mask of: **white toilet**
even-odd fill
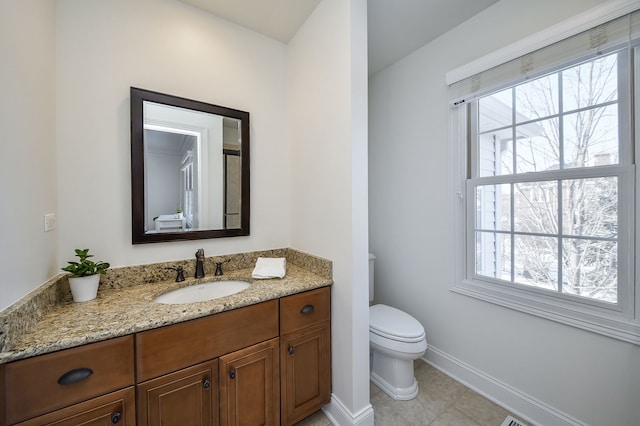
[[[369,307],[370,320],[369,324],[371,381],[396,400],[410,400],[418,395],[418,385],[414,376],[413,361],[421,357],[427,349],[426,335],[423,326],[414,318],[401,310],[382,304],[376,304]],[[373,301],[374,289],[374,265],[375,255],[369,254],[369,280],[370,302]]]

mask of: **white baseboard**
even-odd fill
[[[582,422],[508,385],[493,377],[488,375],[436,348],[430,346],[422,359],[426,362],[468,387],[520,417],[532,425],[557,426],[585,426]]]
[[[324,413],[334,425],[343,426],[374,426],[374,413],[373,408],[370,404],[366,407],[357,413],[351,413],[339,399],[332,393],[330,403],[324,406],[322,410]]]

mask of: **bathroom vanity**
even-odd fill
[[[329,403],[331,385],[330,348],[331,280],[290,265],[288,277],[282,280],[259,280],[242,292],[213,301],[187,305],[151,306],[152,312],[120,311],[122,329],[133,327],[134,332],[123,333],[92,343],[77,345],[36,356],[26,356],[27,348],[4,357],[21,358],[0,364],[1,402],[0,425],[87,424],[159,425],[170,424],[234,425],[239,424],[291,425]],[[110,296],[132,298],[134,294],[146,294],[139,302],[143,307],[156,295],[175,286],[168,282],[153,290],[136,288],[132,291],[105,292],[97,301],[63,306],[53,316],[65,316],[89,309],[100,310],[100,303],[109,300]],[[159,326],[139,323],[145,315],[160,315],[165,323]],[[39,338],[37,327],[24,342]],[[246,275],[247,270],[239,270],[229,275]],[[199,313],[185,321],[175,319]]]

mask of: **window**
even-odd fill
[[[613,306],[620,304],[619,279],[619,232],[630,232],[619,220],[619,187],[628,183],[628,161],[620,163],[620,144],[630,144],[619,137],[620,109],[625,108],[618,95],[619,90],[629,92],[628,76],[619,79],[619,62],[626,63],[623,53],[614,53],[480,98],[471,104],[470,113],[471,132],[469,156],[471,167],[468,193],[476,195],[468,204],[474,208],[473,233],[475,240],[467,256],[474,259],[473,278],[490,278],[513,285],[534,288],[569,296],[577,296]]]
[[[623,48],[610,46],[593,54],[565,54],[566,59],[555,63],[534,77],[514,78],[511,83],[496,83],[456,102],[458,142],[462,144],[464,186],[460,192],[462,216],[465,231],[460,240],[464,248],[459,254],[465,259],[462,276],[454,291],[554,320],[640,344],[640,324],[638,320],[634,249],[635,197],[634,148],[635,144],[633,106],[638,110],[640,102],[634,99],[633,86],[640,86],[640,81],[633,81],[640,59],[640,48],[629,48],[628,39]],[[472,77],[469,85],[477,91],[479,82]],[[505,73],[491,71],[490,79]],[[527,61],[520,58],[521,69]]]

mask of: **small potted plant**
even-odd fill
[[[110,264],[102,261],[94,262],[88,259],[94,255],[89,254],[89,249],[75,249],[75,255],[79,258],[79,262],[73,261],[68,261],[69,265],[61,269],[72,274],[69,278],[69,282],[74,302],[82,302],[95,299],[97,295],[97,291],[99,283],[99,276],[105,274]]]
[[[183,215],[183,209],[180,207],[179,206],[176,210],[176,218],[182,219]]]

